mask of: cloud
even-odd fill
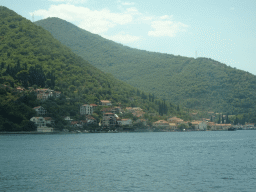
[[[124,43],[140,41],[142,38],[131,34],[121,33],[119,31],[125,31],[127,30],[132,31],[137,30],[141,34],[144,30],[145,35],[153,37],[174,37],[181,32],[185,32],[188,26],[180,22],[174,20],[172,15],[156,16],[142,13],[138,11],[136,7],[129,7],[119,12],[113,12],[108,9],[94,10],[89,8],[68,3],[64,3],[62,4],[55,4],[51,5],[48,9],[43,9],[37,10],[29,14],[37,16],[44,18],[53,17],[57,17],[75,24],[79,27],[92,33],[99,34],[104,37],[108,39],[122,43]],[[48,1],[61,2],[85,2],[82,0],[50,0]],[[118,31],[119,33],[114,34],[110,35],[108,33],[110,29],[114,29],[110,31]],[[151,27],[147,34],[146,30]],[[120,0],[118,3],[122,3]]]
[[[119,0],[118,3],[123,4],[121,5],[128,6],[135,5],[135,3],[133,2],[123,2]]]
[[[84,3],[88,0],[49,0],[47,1],[56,2],[61,2],[75,4],[79,4]]]
[[[171,17],[163,16],[159,18],[162,20],[151,21],[151,26],[154,30],[148,32],[148,34],[149,36],[160,37],[162,36],[175,37],[177,33],[181,32],[185,32],[188,25],[183,24],[183,23],[170,20],[164,20],[162,19],[167,19]]]
[[[127,43],[136,42],[142,39],[142,38],[138,36],[134,36],[132,35],[126,34],[123,32],[112,36],[104,35],[103,36],[104,38],[118,42],[123,43]]]
[[[235,10],[235,7],[231,7],[230,9],[231,11]]]
[[[161,16],[160,19],[164,20],[168,19],[172,19],[173,16],[165,15],[163,16]]]
[[[100,34],[108,31],[109,28],[113,28],[117,25],[123,25],[132,22],[133,19],[131,14],[123,13],[113,13],[108,10],[109,9],[97,10],[90,10],[89,8],[83,7],[79,7],[74,5],[66,4],[61,4],[59,5],[51,5],[49,9],[47,10],[39,10],[35,11],[30,15],[34,14],[36,16],[40,16],[44,18],[51,17],[57,17],[66,20],[70,22],[75,22],[79,24],[77,25],[83,29],[84,29],[93,33]]]

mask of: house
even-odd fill
[[[41,93],[38,93],[37,96],[38,101],[39,100],[43,100],[43,101],[48,99],[49,98],[53,96],[52,92],[47,93],[45,92]]]
[[[92,115],[93,113],[93,106],[88,104],[83,104],[85,105],[81,105],[80,108],[80,115]]]
[[[42,116],[42,115],[46,115],[47,113],[47,112],[42,106],[38,106],[33,108],[37,113],[37,115]]]
[[[230,124],[216,124],[215,126],[217,131],[218,130],[229,130],[227,129],[233,126]]]
[[[63,120],[70,121],[74,120],[69,117],[71,116],[67,116],[63,118],[65,119]]]
[[[55,122],[51,117],[44,117],[44,119],[46,123],[46,125],[52,125],[50,126],[54,125],[54,121]]]
[[[205,130],[207,129],[207,123],[204,121],[194,121],[190,123],[195,127],[196,130],[202,130],[200,131]]]
[[[177,124],[175,123],[169,123],[170,129],[172,130],[176,130],[177,128]]]
[[[46,122],[44,118],[42,117],[33,117],[29,120],[33,122],[34,122],[37,127],[46,127]]]
[[[97,123],[96,119],[93,117],[89,115],[87,115],[86,118],[87,123],[89,124],[93,124]]]
[[[53,128],[51,127],[47,127],[46,124],[48,124],[50,120],[50,122],[52,122],[51,119],[46,119],[42,117],[33,117],[29,120],[33,122],[34,122],[37,127],[37,132],[53,132]]]
[[[83,125],[79,123],[81,122],[78,121],[72,121],[71,124],[72,127],[78,128],[82,128]]]
[[[99,105],[94,104],[90,104],[93,108],[94,109]]]
[[[132,126],[132,120],[130,119],[121,119],[121,125],[124,126]]]
[[[56,98],[60,97],[61,93],[62,92],[56,91],[54,91],[55,96]]]
[[[102,126],[107,126],[105,127],[111,126],[115,126],[116,124],[116,118],[114,114],[112,113],[104,113],[103,116],[102,122]]]
[[[169,124],[170,123],[164,120],[159,120],[153,123],[154,128],[155,127],[162,128],[170,128]]]
[[[177,116],[171,118],[170,117],[167,121],[171,123],[176,123],[178,125],[184,123],[184,120],[181,119],[176,117]]]
[[[112,112],[117,114],[122,112],[121,109],[121,107],[114,107],[113,109],[112,107]]]
[[[214,122],[207,122],[207,126],[209,126],[211,130],[216,130],[216,123]]]
[[[19,92],[23,92],[25,89],[21,87],[17,87],[16,90]]]
[[[117,125],[122,126],[122,119],[118,117],[116,120],[117,121]]]
[[[101,105],[104,106],[112,106],[112,105],[111,101],[107,100],[100,100]]]

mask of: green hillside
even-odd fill
[[[101,70],[112,74],[117,78],[126,82],[142,90],[153,93],[162,98],[187,107],[210,110],[217,112],[225,112],[230,114],[247,113],[254,113],[256,104],[256,76],[244,71],[238,70],[208,58],[197,58],[197,59],[167,54],[156,53],[130,48],[106,39],[81,29],[63,20],[56,18],[50,18],[36,22],[36,24],[49,31],[54,37],[67,46],[75,53],[79,55]]]
[[[163,102],[152,95],[148,94],[136,89],[128,84],[116,79],[110,74],[105,73],[96,68],[80,57],[75,54],[68,48],[52,37],[50,33],[41,27],[20,16],[14,12],[5,7],[0,7],[0,85],[0,131],[6,129],[14,131],[21,130],[27,130],[29,120],[34,114],[32,108],[39,105],[45,106],[50,111],[53,118],[61,124],[60,116],[70,115],[78,118],[80,104],[93,103],[98,104],[100,100],[110,100],[113,105],[140,107],[147,112],[153,112],[163,114],[168,114],[177,112],[172,105]],[[30,87],[37,88],[48,88],[62,92],[63,97],[55,100],[51,100],[44,102],[39,102],[33,94],[27,90]],[[17,93],[16,86],[23,86],[27,91],[23,93]],[[183,115],[180,112],[176,115]]]

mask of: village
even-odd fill
[[[149,122],[145,117],[145,112],[139,107],[127,107],[123,108],[119,106],[113,106],[110,100],[100,100],[100,104],[85,104],[81,105],[79,110],[80,120],[71,118],[70,116],[64,116],[63,119],[67,125],[63,128],[62,132],[70,133],[107,132],[151,132],[155,131],[160,132],[189,131],[226,131],[233,127],[237,129],[252,129],[254,125],[247,125],[242,127],[239,125],[235,126],[229,123],[219,123],[214,122],[210,119],[203,118],[200,120],[185,121],[182,119],[175,116],[153,122]],[[48,112],[41,105],[33,108],[35,109],[37,116],[31,117],[30,121],[35,123],[38,133],[61,132],[55,129],[55,122],[52,118],[47,116]],[[51,97],[60,97],[61,92],[48,89],[36,89],[37,99],[43,101]],[[97,121],[93,116],[96,110],[100,112],[101,119]],[[126,114],[130,114],[130,118],[122,118]],[[209,112],[212,118],[216,116],[213,112]],[[146,116],[155,116],[158,114],[150,113]],[[21,87],[16,88],[21,91]]]

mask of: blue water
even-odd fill
[[[208,191],[236,191],[243,192],[256,191],[256,131],[241,131],[227,132],[186,132],[154,133],[115,133],[50,135],[0,135],[0,191],[98,191],[130,191]]]

